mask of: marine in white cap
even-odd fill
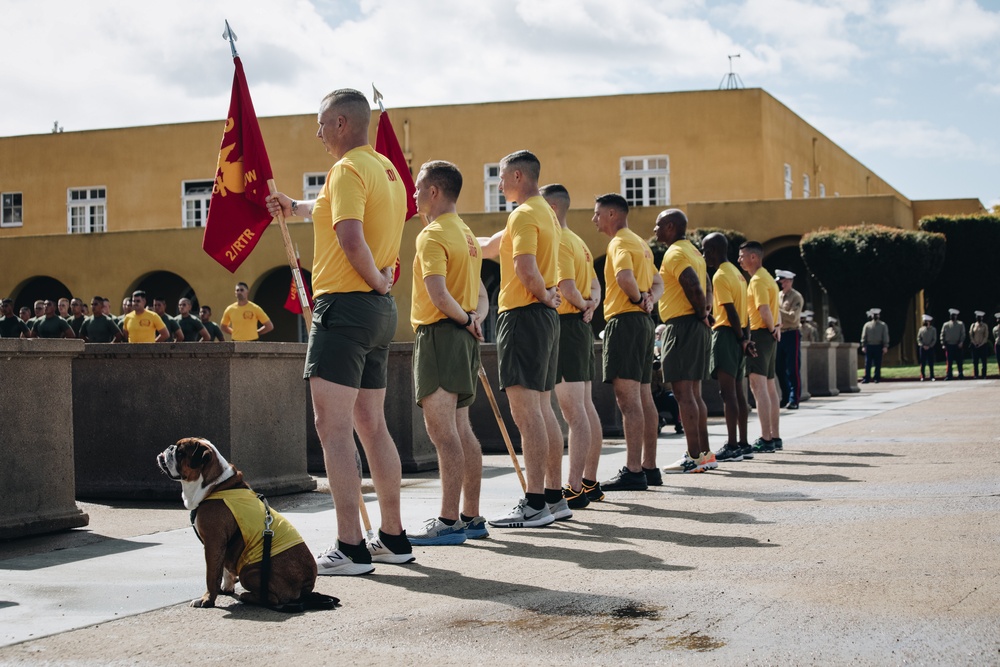
[[[981,310],[977,310],[973,312],[977,320],[970,325],[968,334],[972,357],[973,364],[974,378],[987,378],[987,363],[989,352],[989,329],[986,323],[984,322],[985,312]],[[982,370],[980,375],[980,365]]]
[[[828,317],[828,326],[825,332],[825,338],[827,342],[840,343],[844,343],[844,338],[838,318],[834,317]]]
[[[879,384],[881,377],[882,356],[887,352],[889,344],[889,331],[887,326],[880,318],[881,308],[872,308],[867,312],[871,318],[863,327],[861,334],[861,344],[865,353],[865,375],[861,383],[868,383],[872,381]]]
[[[934,318],[930,315],[925,313],[922,317],[923,324],[920,328],[917,335],[918,353],[918,357],[920,364],[920,381],[924,381],[929,377],[929,381],[935,381],[934,372],[935,349],[937,344],[938,337],[938,333],[932,322]],[[925,375],[926,366],[929,366],[929,376]]]
[[[782,396],[781,405],[791,409],[797,409],[801,391],[801,358],[800,353],[801,331],[801,314],[804,307],[804,300],[801,294],[792,287],[796,273],[778,268],[775,272],[775,279],[781,291],[779,295],[779,305],[782,335],[778,342],[776,370],[776,375]]]
[[[801,324],[802,341],[809,342],[821,342],[820,340],[818,331],[813,321],[813,311],[809,310],[804,310],[802,313]]]
[[[964,357],[964,349],[966,338],[966,331],[964,323],[958,319],[959,310],[954,308],[948,308],[950,319],[942,327],[940,335],[940,341],[945,350],[946,356],[946,382],[955,378],[954,373],[957,368],[957,378],[964,379],[964,371],[963,367]]]
[[[994,343],[994,348],[995,358],[997,361],[998,369],[998,373],[1000,373],[1000,312],[996,312],[994,316],[996,324],[992,332]]]

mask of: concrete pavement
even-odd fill
[[[413,566],[379,565],[371,578],[320,578],[317,590],[343,598],[342,609],[288,616],[222,599],[217,610],[194,610],[185,604],[204,590],[202,552],[180,505],[86,505],[90,528],[0,544],[0,664],[171,664],[193,651],[201,662],[328,664],[342,654],[418,664],[482,663],[543,664],[580,660],[590,663],[847,664],[997,664],[1000,660],[1000,575],[997,545],[1000,382],[988,381],[866,384],[861,394],[810,400],[798,411],[781,413],[785,451],[727,465],[709,474],[665,476],[664,486],[645,492],[609,493],[606,501],[576,513],[574,520],[541,529],[492,530],[492,538],[455,547],[417,547]],[[336,521],[328,493],[317,492],[273,499],[315,551],[333,541]],[[506,454],[485,460],[482,507],[486,517],[504,513],[521,494]],[[437,511],[439,486],[434,473],[407,477],[403,493],[404,525],[415,526]],[[683,455],[683,439],[666,431],[660,440],[660,467]],[[624,461],[623,443],[610,441],[602,458],[601,478],[609,477]],[[709,428],[714,448],[724,441],[724,425],[716,418]],[[377,526],[378,506],[368,494],[368,510]],[[751,413],[751,437],[759,431]]]

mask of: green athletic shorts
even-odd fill
[[[479,342],[463,328],[459,327],[449,319],[434,324],[419,326],[416,333],[413,351],[413,371],[416,403],[421,406],[423,399],[441,388],[458,396],[457,407],[470,406],[475,400],[480,359]]]
[[[603,348],[603,381],[610,384],[615,379],[625,379],[637,381],[643,384],[651,383],[652,376],[653,349],[655,327],[651,317],[647,313],[629,312],[614,316],[608,321],[604,331]]]
[[[559,342],[559,320],[555,310],[539,303],[508,310],[499,314],[497,322],[497,350],[501,391],[514,385],[538,391],[551,391],[554,387],[556,379]]]
[[[320,295],[315,300],[304,373],[305,378],[317,377],[344,386],[367,389],[382,389],[386,387],[389,345],[395,332],[397,321],[397,313],[394,300],[391,296],[374,293],[351,292]]]
[[[711,329],[693,314],[670,319],[666,322],[662,337],[663,341],[661,351],[663,382],[681,381],[703,381],[709,379],[709,362],[711,351]]]
[[[762,375],[769,379],[775,378],[777,343],[766,328],[751,330],[751,340],[755,345],[757,356],[746,356],[746,375],[755,374]]]
[[[581,313],[559,315],[560,325],[560,336],[557,372],[557,382],[588,382],[593,380],[595,373],[595,359],[593,331],[591,325],[583,321]]]
[[[711,346],[710,374],[713,379],[717,379],[720,371],[733,377],[738,381],[744,379],[746,366],[741,343],[742,336],[738,336],[731,327],[727,325],[713,330]]]

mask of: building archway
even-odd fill
[[[197,314],[200,305],[193,289],[185,279],[174,273],[167,271],[154,271],[138,279],[121,298],[131,295],[133,291],[141,290],[146,292],[148,307],[152,309],[152,303],[155,298],[164,298],[166,306],[165,312],[172,317],[178,316],[177,305],[180,298],[189,298],[192,302],[192,312]]]
[[[500,267],[498,262],[491,260],[482,261],[481,272],[481,279],[487,291],[489,303],[489,312],[483,323],[483,333],[485,342],[496,342],[496,323],[498,315],[498,300],[500,289]]]
[[[809,273],[800,252],[799,243],[800,237],[783,237],[765,243],[765,254],[763,265],[773,277],[775,270],[781,269],[790,271],[796,274],[793,284],[793,288],[802,294],[805,305],[803,310],[812,310],[816,321],[825,327],[827,312],[825,293],[820,285]]]
[[[74,296],[69,288],[60,281],[52,277],[44,276],[35,276],[24,281],[17,286],[9,297],[13,299],[15,313],[23,306],[31,308],[36,300],[57,300],[61,298],[70,298]]]
[[[308,338],[308,329],[302,315],[290,312],[284,308],[290,292],[292,273],[289,266],[281,266],[263,274],[250,288],[250,300],[262,308],[274,325],[274,330],[265,336],[264,340],[283,342],[305,342]],[[302,273],[303,281],[311,292],[311,274],[303,268]]]

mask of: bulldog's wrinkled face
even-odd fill
[[[199,438],[185,438],[170,446],[157,456],[157,462],[162,471],[172,479],[184,482],[190,482],[215,479],[222,472],[217,451],[209,441]]]

